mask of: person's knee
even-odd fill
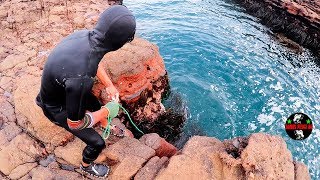
[[[94,147],[100,150],[104,149],[106,147],[105,142],[102,138],[100,138],[96,140],[94,144]]]

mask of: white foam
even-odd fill
[[[281,83],[278,81],[276,85],[271,84],[270,87],[271,89],[275,89],[277,91],[283,91],[283,89]]]

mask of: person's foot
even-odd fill
[[[85,167],[81,164],[80,167],[81,171],[83,171],[83,172],[92,176],[99,177],[106,177],[108,175],[109,171],[109,167],[105,165],[101,164],[99,164],[91,163],[89,166]]]

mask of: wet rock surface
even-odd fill
[[[233,0],[246,8],[247,12],[259,18],[261,22],[271,28],[276,34],[280,34],[285,36],[294,41],[292,44],[289,40],[285,42],[290,48],[299,49],[294,43],[297,43],[303,46],[312,50],[318,57],[320,54],[320,11],[320,1],[306,0]],[[287,38],[281,38],[280,41],[281,42]]]

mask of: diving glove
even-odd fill
[[[112,119],[116,117],[118,115],[119,111],[119,104],[116,102],[112,101],[110,102],[109,102],[105,105],[103,107],[108,109],[109,113],[109,118]]]

